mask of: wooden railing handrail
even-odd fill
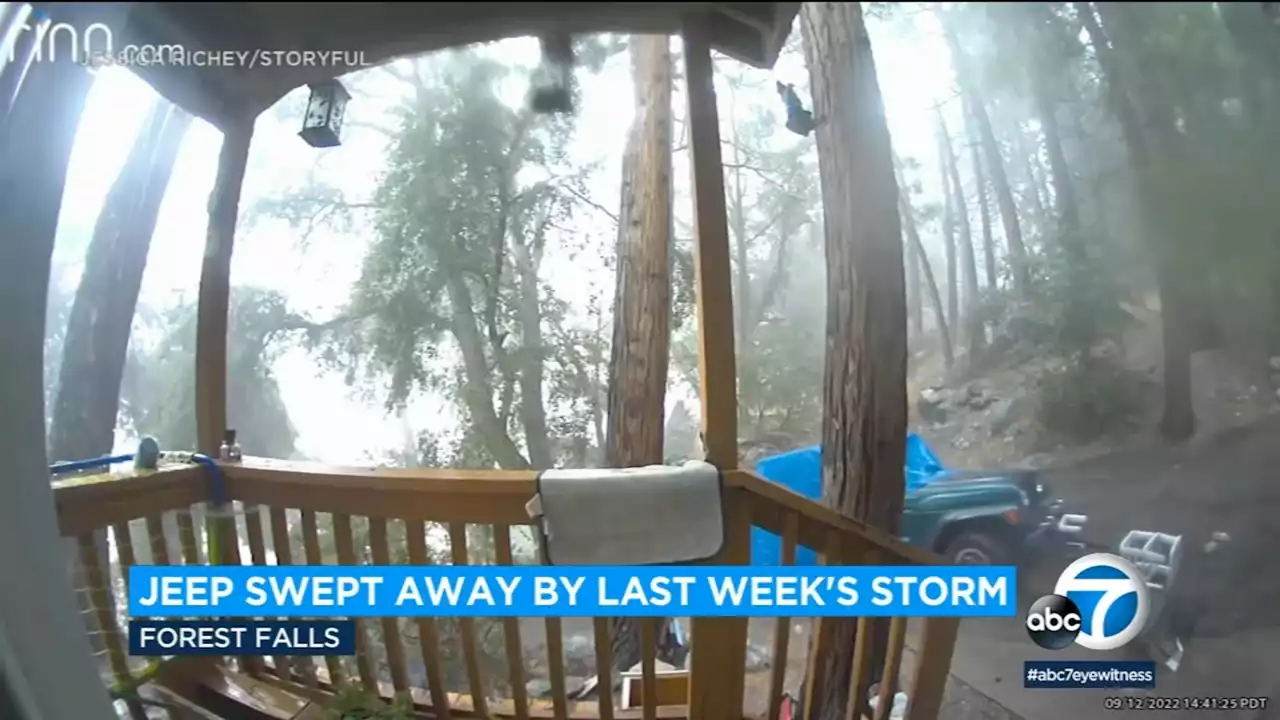
[[[479,523],[528,524],[523,506],[536,490],[536,470],[349,467],[262,458],[245,458],[243,462],[222,464],[231,497],[244,502],[327,512],[339,507],[353,514]],[[155,471],[122,470],[117,472],[54,482],[55,496],[64,534],[74,535],[142,515],[189,506],[207,499],[206,469],[195,466],[174,466]],[[831,529],[844,534],[849,558],[873,551],[911,564],[938,564],[941,558],[840,514],[785,487],[763,479],[744,469],[725,472],[725,487],[743,489],[750,499],[753,523],[781,535],[786,514],[792,512],[811,522],[800,522],[797,544],[818,550],[826,549]]]
[[[528,524],[523,504],[536,492],[536,470],[349,467],[251,457],[239,463],[222,463],[230,496],[243,502],[326,512],[340,507],[348,513],[387,517],[419,517],[429,520],[479,523]],[[154,471],[121,470],[114,473],[54,482],[55,496],[64,534],[74,535],[135,517],[187,506],[207,500],[208,484],[203,481],[205,469],[194,466],[176,466]],[[782,536],[786,514],[792,512],[809,521],[799,523],[798,545],[824,551],[832,529],[845,535],[845,557],[858,557],[876,550],[882,556],[913,564],[937,565],[942,560],[929,551],[914,547],[744,469],[725,472],[725,487],[742,489],[750,499],[753,523]]]
[[[768,481],[747,470],[736,470],[726,473],[726,485],[741,488],[754,496],[811,520],[810,527],[816,524],[845,533],[850,537],[864,540],[867,544],[863,549],[870,550],[872,545],[911,564],[933,565],[942,563],[942,559],[932,552],[907,544],[887,533],[845,516],[784,486]],[[801,522],[800,544],[815,549],[825,547],[825,538],[815,537],[813,533],[805,533]],[[783,535],[783,526],[780,520],[775,526],[757,522],[776,534]]]
[[[207,500],[208,491],[203,468],[183,465],[168,467],[154,471],[126,470],[71,479],[58,480],[53,483],[55,502],[62,535],[72,537],[109,527],[114,524],[190,506]]]

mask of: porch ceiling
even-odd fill
[[[181,44],[187,50],[329,50],[362,51],[366,63],[375,64],[448,47],[554,30],[573,32],[678,33],[684,16],[691,13],[710,12],[715,19],[708,24],[713,49],[758,68],[771,68],[797,14],[799,3],[627,2],[363,2],[289,3],[283,2],[135,3],[121,44]],[[232,115],[260,112],[297,86],[339,75],[356,68],[328,67],[239,67],[164,67],[134,68],[137,73],[171,101],[219,126]]]

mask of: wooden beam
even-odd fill
[[[696,296],[699,338],[699,367],[702,428],[707,460],[725,470],[736,468],[738,459],[736,373],[729,241],[717,105],[713,83],[709,15],[688,18],[683,32],[694,209]]]
[[[696,618],[692,621],[688,718],[700,720],[738,720],[744,716],[743,705],[748,625],[746,617]],[[748,565],[751,558],[750,536],[751,528],[750,512],[745,491],[727,488],[724,495],[726,542],[722,552],[707,564],[724,565]]]
[[[215,456],[227,427],[226,404],[227,343],[231,262],[239,202],[254,126],[254,115],[245,112],[226,124],[215,184],[209,200],[207,237],[199,288],[196,366],[196,408],[198,451]]]

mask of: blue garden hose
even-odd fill
[[[220,466],[210,457],[201,453],[192,453],[190,457],[192,462],[202,465],[208,469],[210,508],[211,514],[217,516],[222,514],[230,501],[226,486],[225,477]],[[206,524],[207,543],[206,554],[210,564],[221,564],[222,558],[220,554],[219,523],[213,522]]]
[[[123,454],[125,455],[108,456],[83,460],[58,462],[49,466],[49,470],[52,475],[57,475],[81,471],[131,461],[135,458],[133,454]]]

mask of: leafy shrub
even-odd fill
[[[1128,433],[1136,429],[1147,407],[1146,401],[1149,382],[1142,374],[1123,367],[1117,359],[1109,357],[1099,358],[1081,354],[1067,362],[1045,368],[1036,379],[1038,402],[1037,418],[1043,433],[1038,439],[1040,445],[1048,445],[1050,440],[1087,443],[1108,435]]]

